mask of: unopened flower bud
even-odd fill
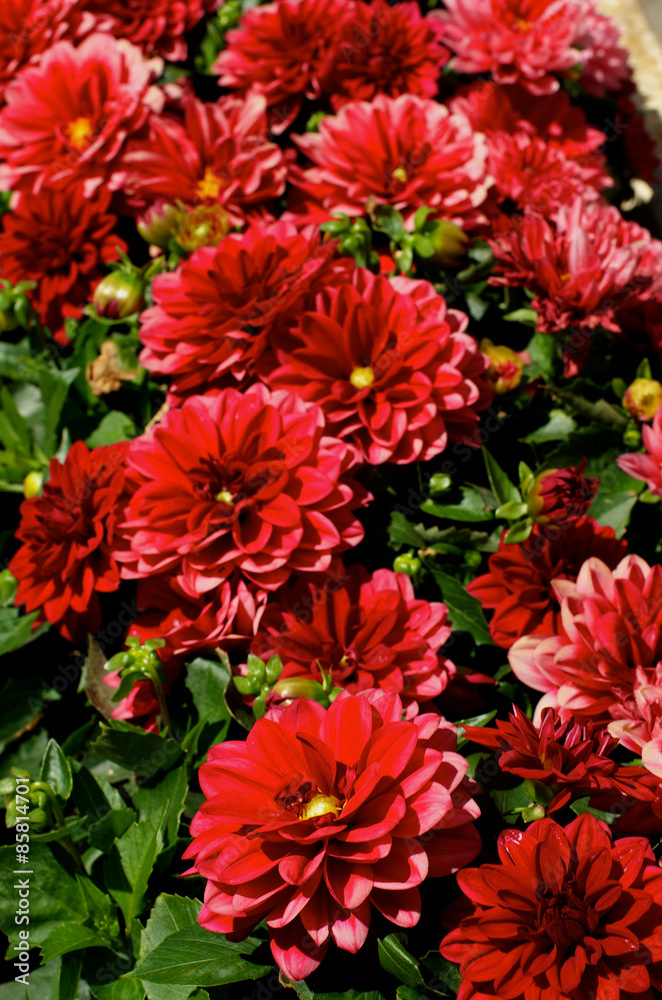
[[[173,226],[173,235],[177,242],[186,252],[190,253],[201,247],[216,247],[224,236],[229,232],[230,222],[226,211],[220,204],[202,205],[195,208],[186,213],[181,213],[179,218]]]
[[[434,223],[434,228],[425,234],[434,246],[434,252],[430,259],[432,263],[442,268],[455,268],[460,266],[465,260],[472,241],[459,226],[448,220],[439,220]]]
[[[278,680],[269,693],[268,698],[269,705],[273,702],[281,703],[294,701],[299,698],[308,698],[316,701],[324,705],[328,705],[328,694],[320,683],[311,678],[301,677],[289,677]]]
[[[43,483],[43,474],[33,470],[26,475],[23,482],[23,491],[25,498],[29,499],[38,496],[41,491]]]
[[[560,524],[569,523],[586,514],[597,492],[599,479],[591,477],[583,477],[582,468],[568,467],[564,469],[547,469],[536,476],[526,494],[525,499],[530,515],[539,523],[543,525],[551,523]]]
[[[503,394],[517,387],[521,381],[524,364],[522,360],[515,351],[504,345],[495,345],[490,339],[484,338],[480,343],[480,350],[488,357],[490,364],[485,376],[492,385],[496,394]]]
[[[625,391],[622,401],[624,407],[633,417],[642,422],[649,422],[653,420],[662,402],[662,384],[656,380],[644,378],[636,378]]]
[[[113,271],[100,281],[94,292],[93,301],[97,314],[101,317],[111,319],[123,319],[138,311],[142,307],[145,284],[144,278],[136,272],[120,271]]]
[[[393,565],[394,572],[401,572],[406,574],[410,577],[414,577],[419,574],[422,566],[421,561],[413,552],[408,553],[402,553],[394,558]]]
[[[143,239],[149,244],[163,249],[167,248],[169,242],[177,225],[185,214],[183,210],[169,203],[163,202],[157,202],[145,211],[143,215],[137,220],[137,229]]]

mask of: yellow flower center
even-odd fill
[[[314,796],[304,807],[300,815],[300,820],[308,820],[322,816],[331,813],[336,817],[341,810],[342,805],[339,799],[334,796],[326,795],[320,793]]]
[[[362,389],[370,387],[374,382],[375,375],[371,367],[355,367],[348,378],[350,382],[355,388]]]
[[[407,171],[404,166],[400,166],[392,171],[392,178],[405,184],[408,179]]]
[[[232,506],[234,502],[233,494],[227,489],[223,489],[213,496],[217,502],[221,502],[226,504]]]
[[[199,181],[196,190],[197,197],[202,200],[209,199],[216,199],[224,183],[222,179],[213,174],[210,168],[206,168],[203,179]]]
[[[92,138],[94,133],[93,125],[90,119],[86,117],[78,117],[66,125],[64,130],[69,146],[79,151],[87,146]]]
[[[515,20],[515,24],[519,29],[523,31],[527,31],[531,30],[534,26],[534,22],[525,20],[526,19],[517,18]]]

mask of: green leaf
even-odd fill
[[[617,538],[621,538],[624,534],[630,519],[631,512],[637,501],[637,494],[632,490],[613,493],[607,485],[603,489],[602,484],[598,490],[588,513],[601,525],[613,528]]]
[[[480,603],[468,593],[463,585],[458,581],[432,564],[427,564],[442,592],[442,598],[448,609],[450,620],[455,631],[467,631],[473,638],[477,645],[493,645],[488,626]]]
[[[111,895],[119,905],[125,918],[125,922],[129,927],[133,918],[140,915],[144,908],[144,895],[155,861],[163,846],[162,827],[146,820],[138,824],[132,825],[122,837],[116,841],[104,866],[106,885]]]
[[[57,432],[59,421],[63,406],[72,384],[79,372],[78,367],[65,370],[42,370],[39,375],[39,384],[44,405],[44,414],[43,425],[34,426],[35,437],[45,453],[49,457],[53,456],[57,448]]]
[[[29,725],[33,724],[39,713],[43,710],[44,700],[42,695],[35,685],[35,681],[27,678],[16,679],[10,677],[0,692],[0,752]]]
[[[166,938],[144,958],[140,960],[133,971],[127,974],[125,978],[139,978],[154,983],[181,985],[215,986],[259,978],[272,971],[273,965],[261,965],[248,961],[245,956],[252,954],[263,942],[258,939],[249,937],[240,943],[229,941],[223,936],[200,927],[191,927],[177,931]]]
[[[401,982],[409,986],[425,985],[418,963],[408,951],[402,942],[404,935],[393,933],[382,939],[378,940],[378,955],[381,966],[388,972],[393,975]]]
[[[106,940],[99,937],[94,930],[79,923],[66,922],[53,929],[41,946],[42,956],[42,961],[47,962],[58,956],[83,949],[102,946],[106,944]]]
[[[36,629],[32,628],[39,615],[39,610],[26,615],[21,615],[19,609],[15,607],[0,609],[0,655],[14,651],[23,647],[47,632],[50,627],[48,623],[44,623]]]
[[[554,369],[554,363],[556,354],[555,341],[552,335],[537,332],[533,335],[526,348],[534,367],[544,374],[551,375]]]
[[[489,302],[483,299],[473,291],[468,291],[465,295],[465,299],[468,311],[472,319],[477,322],[481,320],[489,308]]]
[[[134,438],[137,433],[137,428],[131,416],[121,411],[112,410],[103,417],[98,426],[85,440],[89,448],[117,443]]]
[[[454,723],[458,729],[458,739],[457,743],[458,749],[469,741],[462,735],[464,726],[482,727],[486,726],[497,714],[497,709],[481,714],[472,718],[460,720]]]
[[[526,807],[530,804],[530,800],[525,790],[525,784],[523,780],[522,782],[513,787],[501,788],[490,788],[489,794],[501,816],[505,817],[515,814],[515,810]]]
[[[30,880],[30,938],[33,945],[40,945],[58,925],[64,922],[82,923],[87,915],[84,896],[78,883],[69,870],[70,860],[66,854],[60,854],[61,863],[49,847],[33,842],[29,855],[31,875],[24,877]],[[13,944],[18,942],[19,926],[15,924],[16,891],[13,887],[18,877],[13,872],[17,868],[15,848],[1,847],[0,854],[0,927]]]
[[[417,530],[417,529],[406,517],[403,513],[394,510],[391,514],[391,522],[388,529],[389,541],[391,546],[396,549],[403,546],[413,546],[419,548],[424,544],[424,540]]]
[[[503,518],[507,520],[515,520],[521,517],[528,512],[528,507],[526,503],[519,501],[509,501],[506,503],[501,505],[495,512],[495,516],[499,518]]]
[[[512,483],[493,457],[484,446],[482,450],[488,476],[492,490],[499,504],[502,505],[510,501],[521,502],[522,498],[518,488]]]
[[[230,670],[220,662],[198,657],[188,664],[186,670],[186,686],[192,694],[194,704],[200,717],[212,720],[230,719],[224,703],[224,694],[230,679]]]
[[[162,737],[154,733],[148,733],[138,727],[114,719],[109,728],[102,724],[102,734],[91,746],[90,750],[100,757],[108,759],[129,769],[144,778],[150,777],[162,769],[169,769],[178,761],[182,753],[181,747],[173,740]]]
[[[94,997],[98,1000],[145,1000],[145,990],[142,984],[136,980],[117,980],[109,984],[94,986]]]
[[[177,931],[190,927],[197,927],[201,903],[197,900],[164,893],[158,897],[146,926],[141,936],[140,951],[140,959],[144,958],[166,938]],[[183,1000],[190,995],[191,985],[181,986],[154,983],[143,980],[150,1000]]]
[[[404,225],[404,221],[401,213],[389,205],[384,204],[376,206],[372,214],[373,227],[376,231],[386,233],[394,242],[398,242],[405,232]]]
[[[38,834],[32,832],[31,840],[37,842],[56,842],[61,841],[76,834],[82,834],[88,822],[88,818],[84,816],[80,817],[67,817],[63,828],[56,828],[52,830]]]
[[[577,428],[577,423],[571,416],[564,411],[559,409],[551,409],[549,415],[549,420],[544,425],[525,436],[522,441],[526,443],[543,443],[549,441],[566,441],[569,437]]]
[[[536,325],[538,318],[538,314],[534,309],[528,308],[521,308],[505,314],[501,317],[506,321],[511,322],[516,322],[533,327]]]
[[[113,810],[89,827],[89,841],[91,846],[101,851],[105,854],[109,853],[115,840],[119,839],[137,819],[137,814],[133,809],[127,808]]]
[[[397,1000],[424,1000],[424,994],[422,994],[412,987],[404,985],[399,985],[396,990],[396,996]]]
[[[504,541],[509,544],[519,544],[525,541],[529,536],[533,528],[533,518],[529,517],[516,523],[510,528],[505,537]]]
[[[612,813],[596,809],[590,806],[590,798],[588,796],[574,801],[569,804],[570,809],[578,816],[587,813],[594,816],[610,825],[617,819],[621,817],[622,813]]]
[[[650,380],[652,377],[651,367],[648,358],[644,358],[639,364],[636,370],[636,377]]]
[[[438,950],[428,952],[423,958],[422,962],[434,975],[440,983],[457,993],[462,983],[462,977],[458,967],[441,956]],[[433,984],[427,984],[431,990],[435,988]]]
[[[185,764],[170,771],[155,784],[140,786],[133,796],[133,805],[139,812],[139,821],[148,820],[157,822],[163,817],[165,842],[169,844],[176,840],[181,815],[182,815],[188,790],[188,782]]]
[[[472,522],[480,522],[492,519],[492,512],[486,508],[483,498],[473,488],[461,487],[462,499],[461,504],[448,505],[438,504],[431,500],[424,501],[420,508],[422,512],[430,514],[438,517],[442,517],[457,521]]]
[[[39,780],[48,783],[60,798],[66,802],[72,793],[73,787],[73,780],[71,768],[67,759],[56,740],[51,739],[48,744],[42,760],[39,776]]]

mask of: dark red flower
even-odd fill
[[[458,883],[470,902],[456,913],[463,918],[440,943],[443,957],[459,963],[463,980],[457,1000],[585,1000],[589,997],[604,1000],[654,1000],[655,991],[662,987],[662,875],[648,840],[639,836],[612,841],[610,829],[591,815],[584,813],[564,828],[551,819],[538,820],[524,831],[506,829],[498,838],[499,864],[487,864],[458,873]],[[455,924],[453,909],[449,912],[447,927]]]
[[[291,981],[303,980],[319,965],[331,939],[343,950],[357,953],[366,939],[373,905],[397,926],[412,927],[420,917],[419,887],[426,878],[449,874],[476,857],[481,842],[471,822],[479,813],[475,803],[461,787],[467,762],[455,752],[456,728],[432,714],[420,715],[413,721],[401,721],[402,705],[396,693],[369,698],[342,692],[327,711],[314,701],[299,698],[275,720],[260,718],[244,741],[231,741],[212,747],[200,771],[201,788],[208,798],[190,824],[194,840],[183,856],[196,859],[193,870],[208,879],[200,922],[205,927],[240,939],[266,916],[274,959]]]
[[[103,264],[118,259],[118,249],[125,252],[129,247],[113,231],[118,219],[108,211],[112,195],[105,189],[97,191],[94,198],[85,198],[81,184],[63,191],[44,188],[38,196],[21,192],[13,210],[3,216],[0,237],[0,271],[2,278],[16,283],[26,279],[38,281],[38,287],[28,294],[42,324],[49,328],[53,334],[62,334],[65,317],[80,317],[95,285],[105,275]]]
[[[327,116],[321,121],[318,132],[293,137],[296,144],[316,165],[310,169],[292,168],[291,179],[297,189],[291,208],[309,221],[323,220],[333,213],[345,213],[352,217],[365,214],[365,201],[372,195],[377,204],[390,204],[412,220],[416,210],[424,204],[432,209],[431,218],[447,218],[466,228],[485,220],[479,208],[485,200],[490,182],[486,169],[487,150],[485,137],[474,131],[463,114],[450,114],[445,105],[409,94],[394,98],[380,94],[371,101],[354,101],[344,105],[335,116]]]
[[[321,78],[325,75],[332,56],[334,39],[347,12],[348,5],[339,0],[279,0],[277,2],[255,7],[244,12],[239,27],[226,34],[226,46],[214,64],[213,71],[220,74],[219,84],[239,90],[243,94],[252,93],[264,96],[270,108],[270,129],[276,134],[283,132],[297,116],[304,98],[315,99],[321,95]]]
[[[149,55],[156,52],[171,61],[184,61],[187,55],[187,46],[183,36],[194,27],[204,16],[219,7],[223,0],[121,0],[117,3],[106,0],[78,0],[78,11],[79,29],[91,20],[95,31],[107,33],[117,38],[126,38]]]
[[[5,88],[28,63],[34,61],[58,40],[70,30],[67,16],[78,0],[4,0],[0,7],[0,107],[4,102],[3,97]]]
[[[88,633],[98,628],[102,622],[98,594],[117,590],[120,582],[119,568],[113,554],[117,524],[122,519],[125,482],[124,464],[128,447],[126,442],[90,450],[81,440],[71,446],[64,463],[54,459],[50,462],[49,479],[44,485],[42,496],[25,500],[21,506],[21,521],[16,536],[23,544],[9,564],[9,568],[19,582],[16,603],[25,605],[28,612],[40,609],[42,618],[53,624],[64,637],[74,642],[84,641]]]
[[[123,160],[128,174],[125,189],[138,207],[161,200],[172,203],[181,202],[190,207],[201,205],[220,205],[226,210],[232,225],[242,225],[249,216],[265,214],[264,205],[284,192],[289,154],[267,139],[266,104],[264,97],[253,95],[243,100],[232,97],[223,98],[216,103],[204,103],[193,97],[186,97],[182,102],[184,121],[176,115],[154,115],[150,118],[148,138],[131,142]]]
[[[428,283],[401,278],[392,281],[357,267],[350,283],[325,289],[317,295],[313,311],[304,313],[291,331],[293,348],[276,352],[280,365],[267,379],[272,386],[289,389],[321,406],[335,435],[352,442],[372,465],[387,462],[406,463],[430,458],[444,450],[449,439],[468,438],[477,425],[477,410],[487,406],[493,396],[483,376],[486,360],[471,337],[457,330],[467,323],[464,315],[447,311],[444,299]]]
[[[409,0],[393,5],[381,0],[369,3],[357,0],[346,5],[345,15],[333,33],[333,50],[321,88],[331,95],[331,104],[336,110],[349,100],[370,100],[380,93],[395,97],[405,93],[427,98],[435,97],[441,69],[449,57],[448,51],[441,43],[439,20],[422,16],[418,4]]]
[[[474,579],[466,588],[484,607],[496,609],[490,623],[490,634],[496,644],[507,649],[522,636],[537,633],[554,634],[560,621],[560,607],[552,587],[552,580],[575,580],[584,561],[591,556],[596,556],[613,569],[625,555],[628,547],[625,541],[616,539],[612,528],[598,525],[590,516],[560,527],[556,525],[543,526],[536,524],[527,540],[520,544],[507,543],[503,532],[497,552],[488,557],[489,572]]]
[[[597,492],[599,485],[599,478],[583,476],[583,462],[581,467],[570,466],[566,468],[545,470],[536,477],[525,495],[531,516],[541,525],[555,524],[561,526],[565,526],[586,514]]]
[[[371,497],[353,478],[351,470],[359,463],[354,448],[324,434],[324,418],[320,409],[287,392],[271,392],[258,383],[242,394],[233,389],[188,398],[179,409],[171,410],[155,428],[132,442],[127,463],[133,492],[122,531],[127,550],[117,552],[126,578],[138,578],[166,572],[176,577],[178,587],[194,598],[218,587],[237,568],[259,586],[273,591],[293,573],[317,573],[326,570],[335,554],[359,543],[364,530],[352,512]]]
[[[271,350],[273,335],[291,325],[302,310],[312,305],[314,292],[351,274],[353,263],[346,258],[333,260],[334,243],[321,244],[318,232],[308,227],[299,233],[293,224],[280,222],[267,226],[250,225],[243,233],[229,234],[217,248],[200,248],[175,272],[156,276],[153,285],[154,307],[142,313],[140,337],[145,347],[139,360],[148,370],[172,376],[171,391],[176,397],[254,377],[256,367],[271,369],[277,363]]]
[[[44,184],[66,186],[83,180],[85,196],[89,196],[101,185],[112,191],[122,186],[126,176],[119,160],[126,139],[143,125],[150,111],[161,110],[164,95],[149,84],[162,65],[162,60],[146,61],[138,47],[96,32],[76,47],[66,40],[58,42],[45,53],[36,66],[27,66],[5,90],[6,105],[0,113],[0,157],[6,161],[0,168],[0,185],[4,188],[26,190],[38,193]]]
[[[332,673],[335,684],[353,693],[369,688],[397,691],[410,714],[416,713],[420,704],[442,693],[455,671],[454,665],[438,653],[450,635],[445,604],[416,599],[411,581],[405,574],[383,569],[370,574],[362,566],[338,567],[337,574],[330,570],[322,586],[299,581],[282,589],[267,606],[258,631],[251,645],[251,651],[264,660],[277,653],[283,662],[283,677],[311,677],[318,681],[322,679],[321,670]]]
[[[574,798],[613,790],[617,793],[632,794],[637,785],[637,780],[646,773],[644,768],[620,767],[609,756],[619,742],[607,733],[595,731],[591,722],[575,723],[570,720],[563,722],[552,708],[544,709],[537,727],[514,705],[508,722],[496,720],[496,730],[483,727],[463,726],[465,737],[473,742],[490,748],[499,754],[499,769],[544,784],[554,796],[546,807],[547,814],[557,810]]]

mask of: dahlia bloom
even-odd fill
[[[592,723],[574,724],[570,719],[562,723],[552,708],[547,708],[542,713],[537,727],[515,705],[507,723],[496,719],[496,730],[483,727],[463,726],[464,736],[472,742],[488,747],[499,754],[499,767],[503,771],[536,781],[548,787],[553,796],[546,808],[547,814],[556,811],[573,798],[608,791],[631,793],[636,786],[637,780],[644,772],[642,768],[619,767],[609,756],[618,743],[606,733],[595,734]]]
[[[600,724],[610,723],[612,705],[631,697],[637,680],[636,667],[653,668],[662,657],[662,641],[660,630],[662,618],[662,566],[650,566],[638,556],[628,555],[612,570],[596,557],[589,558],[583,565],[575,581],[553,580],[552,587],[560,606],[560,621],[554,633],[529,635],[518,640],[509,651],[509,662],[518,679],[536,690],[545,692],[545,697],[538,703],[537,716],[546,705],[556,708],[563,719],[574,718],[576,722],[590,719]]]
[[[85,641],[87,634],[100,626],[102,620],[98,594],[116,591],[120,582],[119,568],[113,554],[117,526],[122,517],[125,482],[124,464],[128,446],[125,442],[89,450],[81,440],[72,445],[63,464],[56,459],[51,460],[48,480],[43,487],[43,495],[23,501],[17,537],[23,544],[8,565],[18,582],[16,604],[24,604],[28,612],[40,609],[40,618],[53,624],[66,639],[73,642]]]
[[[455,53],[450,65],[457,72],[471,74],[491,73],[495,81],[502,84],[519,83],[535,95],[550,94],[559,89],[559,81],[552,73],[569,69],[578,62],[578,53],[572,46],[582,20],[581,5],[573,0],[445,0],[445,10],[433,13],[444,23],[444,43]]]
[[[358,952],[368,933],[372,906],[399,927],[412,927],[420,917],[419,887],[426,878],[447,875],[476,857],[481,842],[471,822],[480,811],[461,786],[468,764],[456,752],[456,728],[432,714],[418,715],[414,721],[401,721],[402,705],[396,693],[369,698],[342,692],[328,710],[307,699],[298,699],[275,720],[260,718],[244,741],[229,741],[211,748],[199,774],[206,801],[190,824],[194,840],[183,856],[196,859],[191,870],[208,879],[199,920],[203,927],[241,939],[266,916],[272,952],[280,969],[293,981],[302,980],[320,965],[331,939],[345,951]]]
[[[231,225],[242,225],[248,216],[264,213],[263,204],[283,194],[289,156],[267,138],[266,102],[263,96],[254,95],[242,100],[232,97],[221,98],[217,103],[204,103],[191,96],[182,101],[184,118],[167,115],[150,117],[148,138],[131,142],[123,161],[128,175],[125,190],[137,206],[163,199],[171,203],[182,202],[191,207],[199,205],[220,205],[227,211]]]
[[[130,443],[128,466],[132,495],[122,527],[123,545],[117,552],[124,578],[139,578],[167,572],[175,577],[179,588],[194,599],[218,587],[236,568],[259,586],[273,591],[293,573],[319,573],[329,568],[333,555],[359,543],[365,532],[351,512],[371,497],[351,476],[358,459],[354,448],[325,435],[322,410],[284,391],[271,393],[259,383],[242,394],[233,389],[188,398],[179,409],[169,411],[158,426]]]
[[[280,366],[267,378],[271,386],[290,389],[305,399],[315,401],[323,408],[330,429],[336,436],[349,439],[372,465],[384,462],[406,463],[430,458],[444,450],[449,438],[467,437],[477,424],[476,410],[489,404],[492,392],[482,377],[487,363],[469,336],[452,330],[445,302],[428,283],[406,279],[393,282],[357,267],[351,283],[322,290],[315,299],[315,312],[305,312],[291,332],[295,347],[276,351]],[[452,421],[460,421],[457,434]]]
[[[153,0],[134,0],[110,3],[106,0],[78,0],[81,21],[93,19],[95,31],[107,33],[117,38],[125,38],[149,55],[155,52],[171,61],[184,61],[187,55],[187,46],[183,36],[194,27],[207,13],[211,13],[220,6],[222,0]]]
[[[641,429],[644,446],[646,450],[644,454],[626,454],[618,456],[617,463],[620,468],[635,479],[645,481],[650,492],[658,496],[662,496],[662,409],[657,412],[651,426],[643,425]]]
[[[34,61],[44,52],[69,31],[69,26],[67,16],[78,0],[3,0],[0,10],[0,39],[3,43],[0,47],[0,106],[3,102],[4,89],[28,63]]]
[[[271,225],[251,225],[242,233],[229,234],[216,248],[200,248],[175,272],[156,276],[153,283],[154,306],[142,313],[140,339],[145,346],[139,360],[148,370],[172,376],[171,391],[176,397],[254,377],[256,368],[275,367],[276,359],[272,352],[274,335],[294,323],[298,314],[312,303],[314,290],[350,277],[353,260],[333,259],[334,243],[321,244],[318,231],[308,227],[299,233],[292,223],[277,222]]]
[[[381,93],[393,97],[409,93],[424,98],[434,98],[437,92],[437,82],[442,68],[450,54],[441,43],[439,20],[422,16],[418,4],[410,0],[391,6],[384,0],[369,3],[357,0],[345,6],[345,15],[333,33],[333,52],[322,87],[330,94],[332,107],[336,110],[348,101],[361,100],[368,101]]]
[[[5,93],[6,106],[0,111],[0,157],[6,161],[0,168],[0,187],[39,193],[44,184],[67,186],[73,181],[83,181],[85,197],[90,197],[101,184],[112,192],[124,184],[125,174],[120,159],[126,139],[143,125],[151,111],[160,111],[164,95],[149,83],[161,69],[161,60],[146,61],[139,49],[124,40],[117,40],[108,35],[94,33],[75,48],[68,40],[59,41],[45,52],[37,66],[27,66],[7,87]]]
[[[321,585],[300,581],[281,590],[267,606],[258,631],[251,645],[251,652],[265,660],[277,653],[283,662],[282,680],[291,677],[310,677],[321,682],[320,668],[332,674],[335,685],[354,693],[371,687],[398,692],[409,714],[417,714],[419,704],[435,697],[442,692],[455,672],[455,666],[438,652],[450,636],[445,604],[416,599],[412,582],[405,574],[382,569],[371,574],[360,565],[341,570],[340,579],[328,579]]]
[[[612,528],[598,525],[591,517],[583,517],[565,526],[535,524],[529,538],[520,544],[507,543],[503,531],[498,551],[488,557],[489,572],[474,579],[466,588],[486,608],[495,610],[490,623],[490,635],[498,646],[507,649],[522,636],[539,633],[552,634],[560,628],[561,612],[552,584],[555,579],[575,581],[583,563],[591,556],[597,557],[610,568],[614,568],[628,551],[625,541],[617,540]]]
[[[632,73],[628,65],[628,52],[619,43],[621,31],[613,19],[597,12],[595,0],[584,0],[583,4],[576,4],[582,13],[573,42],[573,48],[578,50],[578,62],[581,68],[580,83],[587,92],[597,97],[605,97],[610,92],[621,92],[629,90],[631,86]]]
[[[616,738],[624,746],[641,756],[643,766],[658,778],[662,778],[662,663],[657,663],[653,669],[636,668],[636,677],[631,697],[622,702],[616,702],[609,711],[614,720],[608,726],[609,733]]]
[[[531,824],[525,831],[506,830],[498,837],[499,864],[487,864],[458,873],[458,884],[470,902],[463,907],[460,922],[442,941],[439,949],[446,959],[459,963],[463,981],[457,1000],[483,1000],[507,997],[511,1000],[585,1000],[590,996],[603,1000],[653,1000],[654,991],[662,987],[662,874],[647,838],[633,837],[612,841],[610,828],[589,814],[580,815],[564,828],[548,817]]]
[[[599,478],[583,476],[583,462],[581,467],[570,466],[566,468],[544,470],[534,480],[525,497],[532,517],[542,525],[554,524],[565,526],[585,515],[593,502],[599,486]]]
[[[271,110],[270,117],[270,130],[279,135],[293,122],[300,110],[304,98],[315,99],[321,95],[321,80],[331,59],[334,38],[348,6],[341,0],[279,0],[244,11],[239,27],[226,34],[226,47],[217,58],[212,71],[220,74],[219,85],[239,90],[241,94],[262,94]]]
[[[15,283],[26,279],[38,281],[38,287],[27,293],[42,324],[50,329],[54,335],[63,335],[64,317],[80,317],[95,285],[105,272],[103,265],[118,258],[118,250],[127,251],[127,244],[113,232],[118,219],[108,211],[112,195],[105,189],[98,190],[92,199],[84,196],[80,183],[63,191],[45,188],[37,195],[21,192],[13,210],[4,215],[0,235],[0,272],[3,278]]]
[[[292,137],[295,143],[316,165],[312,168],[292,167],[290,180],[299,190],[300,204],[292,203],[293,210],[315,222],[339,211],[353,217],[364,214],[366,200],[373,195],[377,204],[390,204],[411,220],[418,206],[428,205],[433,210],[432,218],[449,218],[465,228],[484,219],[478,210],[485,199],[489,183],[486,174],[487,149],[484,136],[475,133],[464,116],[450,113],[442,104],[408,94],[395,98],[379,94],[372,102],[356,101],[344,105],[335,116],[327,116],[320,123],[318,132]]]
[[[564,330],[574,326],[581,335],[599,326],[615,332],[621,331],[616,312],[619,304],[643,298],[654,289],[662,274],[662,245],[636,223],[624,221],[618,209],[578,197],[570,206],[559,206],[555,225],[529,208],[521,219],[503,221],[490,242],[497,261],[497,274],[488,280],[493,284],[526,287],[536,294],[531,304],[538,314],[537,329],[543,332]],[[588,351],[589,336],[581,336],[570,362],[573,372],[579,369]]]

